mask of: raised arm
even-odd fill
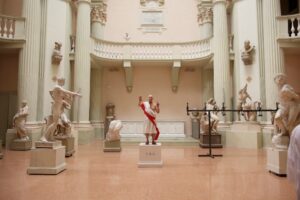
[[[156,112],[159,113],[160,111],[160,106],[159,102],[157,102],[156,107]]]
[[[138,105],[139,107],[142,103],[142,96],[139,96],[139,101]]]

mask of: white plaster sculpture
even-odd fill
[[[241,110],[243,108],[243,104],[244,106],[247,102],[247,98],[248,99],[252,100],[250,96],[247,91],[247,84],[239,91],[238,95],[237,110]],[[241,119],[240,117],[241,113],[239,111],[238,114],[238,121],[242,120]]]
[[[288,150],[287,172],[287,176],[289,180],[295,184],[297,193],[297,199],[299,200],[300,198],[300,125],[297,125],[292,132],[291,136],[290,143]]]
[[[275,82],[278,87],[278,92],[279,108],[275,115],[274,120],[275,130],[275,134],[272,139],[273,144],[278,147],[287,147],[288,143],[282,144],[282,140],[283,136],[290,136],[290,133],[291,135],[293,129],[299,124],[300,124],[300,97],[288,83],[287,85],[287,76],[284,74],[279,73],[281,74],[276,75],[274,79]]]
[[[13,125],[16,129],[17,131],[17,135],[18,139],[25,140],[29,140],[29,138],[27,134],[27,131],[25,125],[28,114],[29,116],[28,109],[27,101],[23,100],[21,104],[21,106],[19,110],[15,115],[13,118]]]
[[[55,46],[52,54],[52,64],[59,65],[61,61],[63,56],[62,56],[61,52],[61,48],[62,44],[58,42],[55,42]]]
[[[251,46],[249,39],[248,41],[247,39],[244,43],[244,51],[243,51],[241,56],[242,60],[243,61],[245,65],[251,65],[253,61],[253,59],[252,54],[255,47],[256,46]]]
[[[146,137],[146,141],[145,144],[148,145],[149,143],[149,137],[151,134],[152,140],[152,144],[155,145],[158,138],[160,134],[160,132],[157,126],[156,119],[156,113],[157,115],[160,111],[160,106],[159,102],[154,102],[153,100],[153,96],[151,95],[148,96],[148,101],[143,102],[141,96],[139,96],[139,102],[138,104],[143,111],[146,117],[145,121],[144,122],[144,133]]]
[[[246,111],[249,110],[258,110],[259,107],[261,107],[261,102],[259,101],[253,101],[255,102],[249,101],[251,102],[246,102],[246,103],[242,105],[243,110],[245,111],[243,117],[244,115],[245,120],[248,121],[257,121],[257,112],[255,111]]]
[[[113,120],[112,122],[111,120],[108,131],[106,135],[106,141],[115,141],[120,140],[120,135],[119,133],[123,126],[121,121],[119,120]]]
[[[210,98],[206,103],[206,109],[209,110],[213,110],[210,114],[211,118],[211,122],[210,120],[211,126],[211,132],[212,134],[216,134],[217,132],[217,126],[219,122],[219,118],[217,114],[218,114],[219,110],[219,108],[216,104],[216,101],[212,98]],[[209,134],[209,121],[208,112],[206,112],[201,118],[201,128],[204,134]]]
[[[78,96],[80,97],[82,96],[78,93],[73,92],[66,90],[62,87],[65,83],[65,79],[61,78],[62,79],[57,79],[57,83],[51,91],[49,91],[51,96],[53,100],[52,105],[52,115],[48,116],[46,120],[47,127],[45,132],[41,139],[41,141],[53,141],[55,140],[54,136],[66,136],[70,135],[71,131],[71,123],[64,112],[64,109],[70,109],[73,99],[74,96]]]

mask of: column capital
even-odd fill
[[[198,21],[199,25],[201,25],[207,23],[212,23],[213,21],[213,9],[211,4],[208,5],[198,4]]]
[[[94,4],[92,5],[91,12],[91,21],[94,22],[99,22],[104,25],[106,23],[107,19],[107,12],[106,14],[107,8],[107,4],[103,2],[98,2],[100,3]]]

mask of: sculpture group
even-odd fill
[[[61,78],[59,78],[58,80],[57,78],[57,83],[51,91],[49,91],[50,95],[52,98],[53,102],[50,103],[52,103],[51,110],[51,115],[45,118],[46,122],[46,130],[43,135],[41,139],[41,140],[46,142],[49,141],[55,141],[55,136],[69,136],[71,132],[71,123],[70,121],[67,117],[64,111],[66,109],[71,109],[71,107],[73,100],[75,96],[81,97],[82,96],[78,93],[69,91],[63,88],[64,82],[65,84],[65,79]]]

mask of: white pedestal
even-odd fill
[[[287,173],[287,150],[283,149],[271,148],[267,148],[267,170],[274,173],[278,175],[286,175]]]
[[[147,145],[144,143],[140,143],[139,146],[139,158],[138,167],[162,167],[163,163],[161,155],[161,143],[157,143],[156,145],[152,145],[152,144]]]
[[[31,151],[31,155],[30,166],[27,170],[28,175],[29,174],[46,174],[55,175],[66,169],[65,156],[65,146],[59,145],[59,144],[55,142],[47,144],[44,143],[44,146],[41,141],[37,148],[36,148]]]
[[[32,141],[30,140],[24,140],[18,139],[14,139],[10,145],[10,149],[12,150],[19,151],[23,151],[30,150],[32,147]]]
[[[75,137],[69,136],[58,136],[56,137],[55,138],[55,139],[61,141],[63,146],[67,147],[66,148],[65,156],[68,157],[72,156],[75,152]]]
[[[15,138],[16,140],[17,138],[17,130],[15,129],[7,129],[6,135],[6,139],[5,148],[7,149],[11,149],[11,146]],[[39,140],[41,136],[41,129],[36,129],[32,130],[28,129],[27,132],[28,130],[28,135],[30,139],[32,142],[32,148],[34,148],[34,142]]]
[[[231,125],[230,130],[226,131],[226,147],[248,148],[252,148],[256,149],[261,148],[263,143],[262,139],[262,135],[261,128],[260,124],[256,122],[235,122]]]

